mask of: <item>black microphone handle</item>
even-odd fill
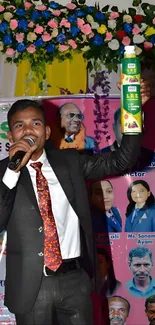
[[[12,170],[16,170],[20,164],[24,156],[25,156],[26,152],[22,151],[17,151],[12,158],[8,164],[8,168]]]

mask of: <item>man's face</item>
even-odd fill
[[[148,303],[147,309],[145,311],[147,316],[150,323],[150,325],[155,325],[155,303]]]
[[[132,187],[131,196],[132,199],[135,203],[140,204],[145,203],[150,195],[150,191],[147,190],[143,185],[139,183],[140,184],[137,184]]]
[[[108,273],[110,265],[110,262],[107,261],[105,257],[101,254],[97,254],[99,263],[99,270],[101,279],[105,279],[105,277]]]
[[[109,311],[110,325],[124,325],[126,320],[128,316],[128,305],[126,301],[118,297],[119,298],[111,297],[113,298],[109,298],[108,301]]]
[[[81,126],[82,121],[83,119],[83,115],[79,109],[73,104],[69,103],[62,107],[61,112],[61,127],[65,129],[66,134],[70,136],[71,135],[75,134],[75,135],[79,133]]]
[[[113,189],[111,185],[108,181],[98,181],[93,184],[92,194],[91,201],[92,199],[92,204],[97,208],[104,211],[109,211],[113,204],[114,200],[114,196]]]
[[[113,125],[113,129],[115,134],[116,142],[120,145],[122,140],[121,125],[120,115],[117,120]]]
[[[146,281],[149,276],[152,269],[152,263],[148,254],[145,255],[145,256],[141,258],[139,257],[133,257],[130,265],[130,269],[133,274],[133,276],[136,280],[141,281]]]
[[[38,157],[42,154],[45,143],[46,140],[49,139],[50,134],[50,130],[49,126],[45,127],[45,124],[43,116],[41,112],[41,111],[36,108],[32,107],[28,107],[22,111],[19,111],[14,114],[11,119],[11,129],[9,133],[8,131],[8,137],[10,142],[13,143],[18,141],[27,137],[31,137],[35,142],[38,146],[37,150],[35,152],[36,155],[36,152]]]

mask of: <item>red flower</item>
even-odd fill
[[[144,16],[142,15],[135,15],[134,18],[135,22],[138,22],[136,23],[141,22],[144,20]]]
[[[118,39],[121,40],[126,36],[126,33],[122,30],[117,30],[116,33]]]

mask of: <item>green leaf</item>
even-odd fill
[[[107,5],[102,8],[102,12],[107,12],[110,6],[108,5]]]
[[[138,7],[142,2],[142,0],[133,0],[133,4],[131,4],[135,7]]]
[[[136,9],[132,8],[129,8],[128,10],[130,15],[133,16],[137,15],[136,14]]]
[[[82,5],[84,5],[86,1],[84,0],[79,0],[79,4]]]
[[[117,6],[114,6],[110,9],[113,10],[111,11],[118,12],[118,7]]]
[[[89,71],[90,73],[93,69],[93,66],[91,61],[88,61],[87,68]]]

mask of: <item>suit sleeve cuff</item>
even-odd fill
[[[8,168],[7,168],[2,180],[3,182],[9,189],[13,189],[16,185],[18,181],[20,174],[20,170],[19,172],[15,172]]]

